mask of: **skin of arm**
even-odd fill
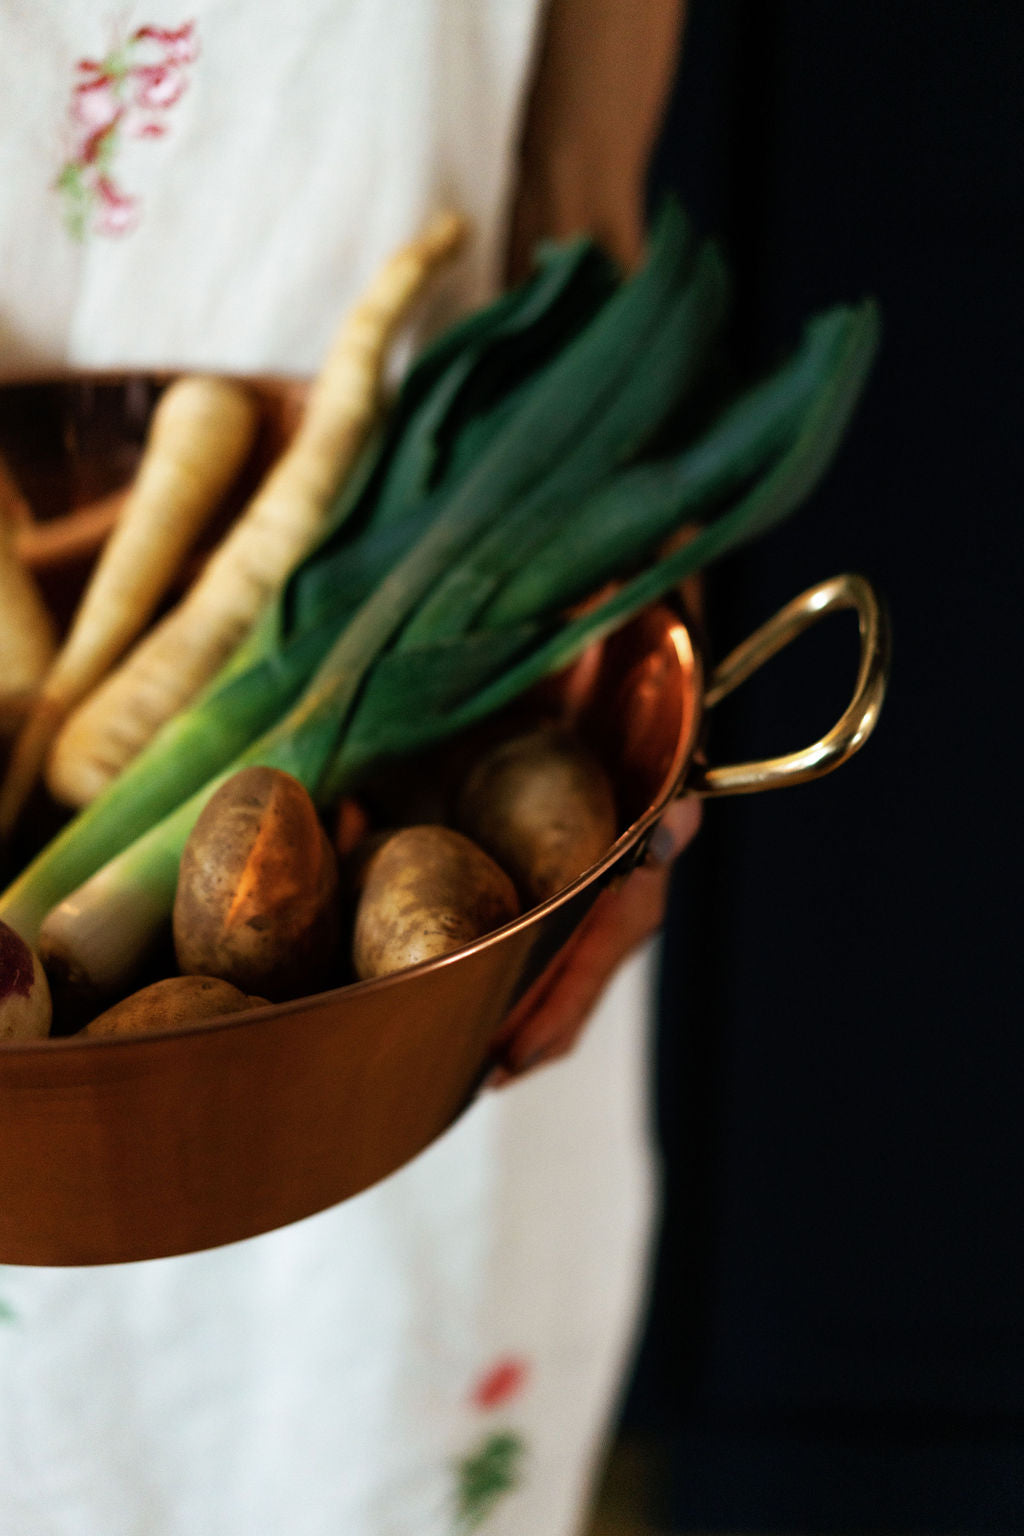
[[[513,282],[527,274],[536,240],[588,232],[628,268],[636,263],[643,250],[646,176],[676,68],[685,19],[685,0],[548,0],[521,130],[518,177],[511,206],[507,250],[507,277]]]
[[[587,232],[601,242],[628,270],[643,254],[646,173],[675,71],[684,24],[685,0],[550,0],[523,123],[518,181],[510,212],[507,276],[511,283],[526,275],[536,240]],[[647,865],[634,871],[618,888],[603,892],[572,940],[511,1014],[500,1033],[490,1086],[499,1087],[571,1050],[610,977],[630,952],[662,926],[672,863],[700,827],[700,803],[689,798],[671,805],[655,835]]]

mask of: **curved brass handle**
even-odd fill
[[[725,658],[715,669],[703,702],[712,708],[787,644],[829,612],[852,608],[858,612],[861,646],[860,665],[853,698],[841,717],[823,738],[803,750],[759,761],[716,767],[692,764],[681,791],[707,797],[746,793],[807,782],[835,769],[863,745],[876,724],[886,687],[891,651],[890,629],[885,607],[870,583],[862,576],[847,573],[823,582],[799,595]]]

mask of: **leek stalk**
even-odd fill
[[[413,369],[374,450],[337,506],[329,530],[196,706],[174,719],[96,803],[77,817],[0,899],[0,916],[31,942],[40,931],[51,962],[99,992],[123,986],[170,911],[183,843],[212,790],[238,767],[258,763],[290,771],[323,803],[353,783],[383,756],[408,753],[491,713],[702,566],[771,526],[808,496],[834,455],[878,342],[874,305],[832,311],[811,323],[795,356],[763,382],[726,405],[693,437],[701,388],[726,306],[726,279],[714,247],[696,243],[681,212],[671,203],[656,223],[646,264],[625,282],[583,241],[551,252],[531,283],[442,336]],[[622,582],[612,595],[574,619],[561,617],[566,604],[601,587],[611,576]],[[704,524],[690,543],[659,559],[658,546],[670,530],[696,520]],[[691,423],[672,455],[654,456],[665,422]]]

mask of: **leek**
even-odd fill
[[[828,466],[858,397],[878,339],[874,305],[837,309],[812,321],[795,355],[767,379],[706,418],[710,365],[726,306],[728,285],[716,250],[695,240],[680,210],[670,203],[655,224],[646,265],[625,281],[584,241],[549,251],[532,282],[446,333],[413,368],[376,446],[335,508],[329,529],[204,696],[168,726],[100,799],[68,825],[0,900],[0,916],[30,940],[42,929],[52,962],[99,990],[121,986],[167,918],[184,841],[211,792],[229,773],[252,762],[284,768],[324,803],[386,756],[408,753],[494,711],[709,561],[771,526],[806,498]],[[622,582],[612,595],[575,618],[563,618],[565,606],[615,577]],[[674,527],[702,524],[691,543],[659,559],[658,546]],[[664,453],[667,422],[683,440]]]

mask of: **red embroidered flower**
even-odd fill
[[[98,73],[74,86],[72,94],[71,112],[74,122],[91,130],[108,129],[118,118],[122,110],[115,80],[109,75]]]
[[[179,101],[189,84],[186,67],[196,60],[199,50],[194,20],[175,28],[142,26],[101,60],[86,58],[77,61],[70,105],[71,147],[55,184],[63,196],[68,229],[78,239],[90,231],[106,235],[121,235],[137,225],[141,200],[123,190],[114,179],[113,164],[123,138],[156,139],[167,133],[166,113]]]
[[[148,109],[165,109],[175,104],[184,92],[187,82],[183,71],[168,64],[137,66],[132,72],[135,85],[134,105]]]
[[[99,177],[94,185],[99,205],[96,226],[97,232],[109,235],[120,235],[130,232],[136,225],[138,218],[138,199],[122,192],[107,178]]]
[[[131,38],[134,42],[152,41],[159,45],[166,61],[181,64],[193,63],[198,56],[198,41],[195,34],[195,23],[191,21],[176,29],[170,29],[147,26],[139,27]]]
[[[471,1401],[476,1408],[487,1411],[501,1406],[515,1398],[522,1391],[529,1373],[528,1365],[522,1358],[510,1356],[498,1361],[477,1383],[472,1394]]]
[[[456,1484],[455,1491],[456,1529],[460,1536],[468,1536],[488,1521],[495,1505],[521,1484],[527,1452],[526,1442],[517,1430],[499,1425],[486,1431],[473,1449],[455,1463]],[[487,1413],[512,1402],[522,1391],[529,1376],[529,1363],[522,1357],[510,1355],[498,1359],[477,1382],[471,1394],[472,1406]]]

